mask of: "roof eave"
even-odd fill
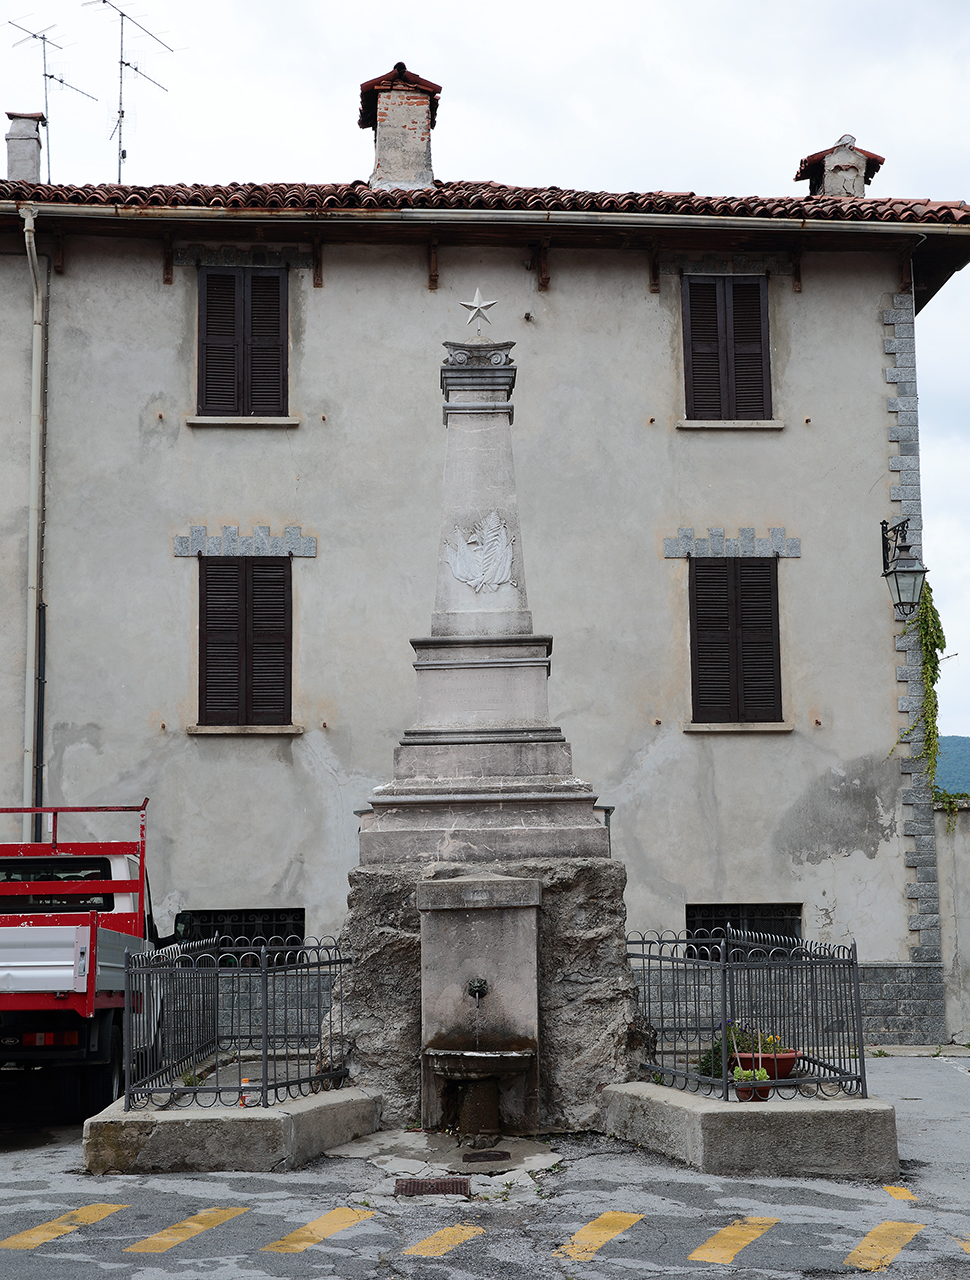
[[[478,223],[489,226],[578,228],[597,227],[623,229],[679,229],[748,231],[807,234],[827,233],[900,236],[970,236],[970,225],[906,221],[757,217],[727,217],[722,215],[571,211],[422,208],[376,209],[213,208],[208,206],[184,206],[70,205],[32,201],[0,201],[0,216],[19,215],[21,209],[29,208],[38,216],[69,220],[75,218],[111,221],[246,223],[272,222],[346,224],[422,224],[437,225]]]

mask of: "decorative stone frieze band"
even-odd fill
[[[207,526],[190,526],[190,535],[176,535],[174,539],[174,555],[178,557],[213,556],[286,556],[313,558],[317,553],[317,540],[315,536],[302,536],[301,526],[286,526],[282,536],[270,536],[270,526],[255,526],[253,536],[239,537],[238,526],[222,526],[221,536],[208,536]]]
[[[942,953],[938,889],[938,876],[932,788],[920,757],[924,740],[922,717],[923,704],[922,653],[918,634],[912,629],[896,636],[895,649],[905,655],[905,663],[896,667],[897,680],[907,683],[907,693],[897,699],[898,711],[908,715],[910,756],[900,760],[901,773],[909,778],[910,786],[902,790],[902,804],[910,809],[911,817],[903,822],[903,835],[913,842],[905,854],[906,867],[915,869],[915,877],[905,890],[911,905],[908,928],[918,934],[918,943],[909,947],[911,963],[939,969],[938,978],[929,986],[916,1014],[906,1011],[912,1025],[897,1025],[901,1042],[938,1043],[946,1039],[942,976]],[[922,555],[922,519],[919,465],[918,407],[915,359],[915,309],[912,294],[894,295],[893,306],[882,313],[887,332],[883,346],[892,363],[885,369],[885,378],[896,394],[887,397],[887,410],[891,416],[888,438],[897,447],[889,456],[889,470],[898,482],[891,485],[889,498],[900,506],[894,519],[909,518],[910,540],[917,554]]]
[[[677,537],[664,537],[664,558],[717,557],[758,557],[801,558],[800,538],[788,538],[784,528],[769,527],[768,537],[755,537],[755,527],[741,527],[737,537],[725,537],[725,529],[721,527],[709,527],[707,538],[695,538],[694,528],[679,528]]]
[[[207,266],[223,266],[227,267],[244,266],[291,267],[309,269],[314,264],[311,252],[302,252],[297,245],[284,245],[278,249],[258,247],[245,248],[222,245],[218,247],[194,244],[183,247],[175,247],[173,251],[173,265],[178,266],[194,266],[198,263]]]
[[[769,255],[750,258],[742,254],[729,256],[710,254],[700,258],[691,259],[685,253],[660,257],[660,273],[668,275],[690,274],[713,275],[737,274],[742,275],[772,275],[793,276],[793,265],[791,259]]]

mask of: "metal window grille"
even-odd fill
[[[346,962],[333,939],[277,940],[232,945],[228,939],[210,940],[126,955],[124,1037],[126,1110],[155,1106],[268,1106],[287,1099],[341,1086],[346,1077],[339,979]]]
[[[638,1032],[643,1051],[642,1074],[657,1083],[728,1098],[817,1096],[842,1093],[867,1097],[858,965],[855,943],[845,946],[828,946],[787,937],[737,931],[728,922],[723,937],[701,937],[694,933],[631,933],[627,938],[627,955],[633,967],[639,991]],[[736,1080],[735,1071],[767,1070],[768,1081]]]
[[[791,938],[801,938],[802,903],[769,903],[735,904],[686,904],[686,931],[699,936],[725,936],[728,924],[737,932],[754,932]]]

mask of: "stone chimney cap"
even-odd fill
[[[821,180],[825,158],[840,149],[850,148],[866,159],[864,182],[868,185],[885,162],[885,157],[864,150],[856,145],[856,139],[851,135],[845,134],[835,145],[801,160],[794,181],[809,180],[813,189]]]
[[[42,126],[47,124],[46,118],[42,112],[15,112],[7,111],[6,114],[9,120],[25,119],[38,121]]]
[[[413,72],[409,72],[403,62],[397,62],[391,71],[370,81],[361,84],[361,104],[358,124],[361,129],[372,128],[377,129],[377,102],[379,92],[395,89],[410,89],[426,93],[430,99],[430,127],[435,127],[438,99],[442,86],[423,79]]]

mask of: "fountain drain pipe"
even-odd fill
[[[25,244],[33,291],[31,374],[30,468],[29,481],[26,656],[24,726],[23,805],[29,807],[36,804],[35,761],[38,745],[38,711],[40,703],[38,678],[41,557],[41,516],[43,481],[43,389],[45,354],[45,302],[35,242],[35,210],[22,206],[19,211],[24,223]],[[32,815],[24,814],[22,839],[26,842],[32,838]]]

